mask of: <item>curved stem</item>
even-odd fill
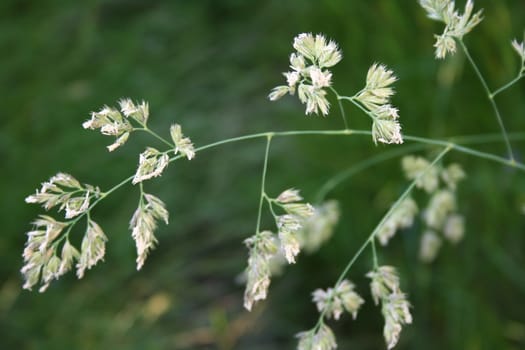
[[[490,98],[493,98],[498,94],[509,88],[517,82],[523,77],[521,70],[519,75],[517,76],[512,80],[506,84],[497,89],[493,92],[488,95],[492,97]]]
[[[365,135],[370,136],[372,132],[364,130],[356,130],[348,129],[346,130],[302,130],[278,132],[266,132],[246,135],[223,140],[212,143],[196,148],[196,152],[216,147],[222,145],[252,139],[265,137],[270,140],[273,137],[281,137],[305,135],[338,135],[342,136],[355,135]],[[407,135],[403,136],[407,140],[429,145],[445,146],[462,153],[469,154],[481,158],[489,160],[518,169],[525,172],[525,165],[514,160],[510,160],[488,153],[469,148],[452,142]],[[102,200],[109,195],[126,184],[132,181],[135,175],[131,175],[114,186],[104,193],[90,205],[88,212]],[[168,160],[171,162],[181,158],[182,155],[175,155]],[[516,139],[525,139],[525,135],[521,134],[516,134]],[[76,218],[80,219],[84,214],[81,214]],[[476,136],[468,136],[473,139]],[[483,135],[486,137],[491,135]]]
[[[278,215],[276,214],[274,209],[273,206],[273,200],[272,200],[265,195],[265,197],[267,201],[270,211],[275,220],[277,220]]]
[[[494,100],[494,96],[491,92],[484,78],[475,62],[469,52],[466,46],[462,40],[458,40],[468,60],[473,68],[481,83],[486,93],[494,112],[500,128],[507,150],[509,160],[513,163],[514,159],[512,148],[501,116],[499,110],[498,106]]]
[[[257,236],[260,232],[260,228],[262,209],[264,201],[265,196],[265,185],[266,177],[268,162],[269,150],[272,136],[268,134],[267,139],[265,153],[263,171],[262,173],[261,188],[258,211],[256,229],[256,234]]]
[[[372,132],[365,130],[360,130],[348,129],[346,130],[305,130],[278,132],[266,132],[241,136],[220,141],[196,148],[197,152],[210,148],[229,143],[258,138],[271,136],[274,137],[280,137],[297,135],[338,135],[342,136],[347,135],[366,135],[371,136]],[[444,146],[451,146],[454,150],[496,162],[525,171],[525,164],[518,162],[513,159],[511,160],[489,153],[480,151],[457,144],[452,142],[408,135],[404,135],[403,139],[431,145]],[[180,155],[170,158],[170,161],[181,158],[181,156]]]

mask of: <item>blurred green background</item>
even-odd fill
[[[105,149],[112,139],[80,128],[91,112],[122,97],[150,101],[151,127],[165,135],[171,123],[178,122],[197,145],[249,133],[271,130],[342,128],[336,107],[328,118],[303,116],[304,107],[293,97],[271,104],[266,97],[271,88],[283,82],[294,35],[303,32],[324,33],[339,43],[345,58],[333,69],[335,89],[350,96],[362,87],[369,65],[377,61],[387,64],[399,76],[394,102],[400,109],[404,133],[439,138],[456,135],[498,132],[496,122],[477,79],[461,54],[440,63],[433,58],[433,34],[442,31],[442,26],[427,19],[415,1],[368,0],[266,1],[127,1],[3,0],[0,4],[1,91],[0,136],[2,233],[0,237],[0,349],[294,349],[294,333],[312,327],[318,317],[309,295],[314,288],[332,286],[343,267],[406,185],[397,158],[356,175],[328,195],[340,201],[343,215],[334,237],[315,255],[301,255],[298,262],[272,281],[269,299],[249,314],[242,309],[243,288],[234,281],[245,265],[247,252],[241,241],[254,231],[264,145],[262,138],[199,153],[194,161],[173,163],[162,178],[147,183],[145,189],[167,202],[172,221],[158,230],[159,245],[140,272],[135,271],[135,247],[127,227],[138,200],[138,190],[130,186],[107,199],[92,213],[109,237],[105,260],[78,282],[72,272],[55,283],[44,293],[21,291],[21,255],[30,223],[42,210],[24,203],[24,198],[58,170],[73,174],[82,182],[98,185],[104,190],[134,172],[139,151],[153,142],[145,135],[133,135],[126,146],[110,154]],[[445,162],[459,161],[470,177],[459,188],[459,208],[466,216],[466,238],[457,246],[445,245],[435,263],[426,266],[417,260],[421,224],[398,234],[386,249],[380,249],[380,263],[397,266],[413,307],[414,324],[404,329],[398,349],[525,349],[525,221],[521,208],[525,201],[525,175],[497,164],[450,152]],[[309,137],[277,138],[272,144],[267,186],[271,195],[289,187],[298,187],[309,200],[330,176],[391,147],[374,145],[368,137]],[[519,61],[510,46],[510,39],[521,38],[525,24],[525,6],[522,0],[478,1],[476,5],[485,9],[485,20],[465,39],[493,89],[515,76]],[[370,299],[365,273],[372,267],[368,251],[349,274],[367,300],[355,322],[347,316],[333,325],[340,349],[384,349],[382,316]],[[525,129],[525,81],[497,97],[508,131]],[[370,129],[368,118],[348,105],[347,111],[352,129]],[[500,142],[475,147],[504,156],[504,145]],[[524,144],[513,142],[519,161],[524,161]]]

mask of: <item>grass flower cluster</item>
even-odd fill
[[[371,279],[370,287],[373,298],[376,305],[381,303],[382,307],[381,311],[383,315],[385,322],[383,333],[388,349],[391,349],[398,343],[403,324],[404,325],[412,323],[412,317],[409,309],[410,305],[407,300],[405,294],[401,291],[400,286],[399,278],[394,267],[390,266],[380,266],[366,275]]]
[[[401,127],[398,121],[398,109],[394,107],[390,104],[390,98],[394,95],[394,91],[391,86],[397,79],[392,71],[383,65],[373,64],[368,71],[366,79],[366,85],[363,90],[356,94],[355,99],[364,106],[373,120],[372,131],[372,136],[375,144],[378,142],[390,144],[392,143],[397,144],[403,143],[403,139],[401,133]]]
[[[124,145],[133,131],[145,131],[154,135],[170,148],[162,152],[150,146],[139,155],[139,165],[136,173],[125,181],[106,192],[102,192],[99,187],[87,184],[83,185],[71,175],[60,172],[42,185],[41,189],[26,198],[27,203],[41,204],[46,211],[56,208],[58,212],[63,211],[65,221],[59,221],[48,215],[41,215],[33,223],[34,229],[27,233],[28,238],[23,256],[25,264],[21,271],[25,278],[24,289],[30,289],[40,282],[40,292],[45,291],[52,280],[57,279],[75,266],[78,278],[84,277],[85,272],[104,259],[108,239],[100,225],[91,218],[91,209],[103,199],[128,181],[134,185],[139,184],[140,194],[139,204],[130,221],[131,235],[137,246],[137,270],[142,267],[148,254],[158,242],[153,233],[157,228],[157,221],[161,220],[167,224],[169,215],[162,200],[143,191],[143,181],[160,176],[170,161],[170,154],[191,159],[196,155],[191,139],[183,136],[180,125],[175,124],[170,128],[171,142],[164,139],[147,128],[149,113],[148,103],[144,102],[137,104],[128,99],[119,100],[120,110],[106,106],[98,112],[93,112],[90,119],[81,125],[86,129],[99,129],[102,134],[117,137],[116,141],[106,148],[111,152]],[[70,242],[69,236],[75,226],[84,217],[86,221],[86,228],[79,250]]]
[[[106,191],[96,186],[81,183],[69,174],[59,173],[43,183],[40,189],[26,198],[26,202],[41,205],[45,211],[54,210],[64,218],[57,219],[47,213],[33,221],[23,254],[24,265],[21,271],[24,278],[23,288],[31,289],[38,284],[40,291],[45,291],[53,281],[74,268],[79,278],[104,259],[108,237],[99,224],[92,219],[91,210],[115,191],[129,184],[138,190],[139,198],[136,210],[130,215],[129,228],[136,246],[138,271],[143,267],[148,256],[159,242],[155,235],[161,221],[168,225],[169,213],[162,199],[143,190],[147,181],[163,175],[171,163],[181,159],[192,160],[198,152],[225,144],[253,139],[266,140],[255,231],[243,241],[248,250],[247,265],[244,272],[244,307],[250,311],[260,302],[268,297],[272,277],[286,265],[297,263],[301,252],[315,253],[334,233],[341,214],[339,202],[324,199],[326,193],[356,169],[363,169],[373,163],[402,155],[401,166],[408,185],[347,263],[331,288],[314,290],[311,297],[320,316],[312,329],[297,334],[298,350],[329,350],[337,348],[336,337],[327,322],[337,321],[347,312],[355,321],[366,298],[349,278],[351,268],[369,247],[371,255],[370,288],[371,300],[380,307],[384,322],[383,337],[388,350],[399,344],[402,329],[413,322],[408,296],[401,290],[399,274],[394,266],[379,264],[376,241],[384,248],[398,231],[412,227],[419,214],[422,223],[419,256],[424,263],[434,261],[444,240],[457,244],[465,235],[465,218],[458,212],[457,195],[458,184],[466,178],[462,165],[455,163],[443,165],[443,158],[452,150],[525,171],[525,165],[516,161],[494,97],[520,80],[525,74],[525,43],[515,40],[510,43],[522,61],[518,76],[497,90],[491,91],[463,42],[463,37],[482,21],[481,11],[475,12],[473,1],[468,0],[462,14],[451,0],[419,0],[429,18],[445,23],[443,34],[436,35],[435,56],[440,59],[456,52],[458,42],[480,80],[490,101],[508,150],[508,158],[484,152],[452,142],[402,134],[398,110],[391,102],[395,92],[393,85],[398,79],[392,70],[376,62],[369,67],[363,89],[350,96],[340,95],[333,86],[331,68],[343,59],[338,44],[321,34],[302,33],[294,38],[289,71],[284,74],[287,84],[275,87],[268,97],[273,102],[287,94],[296,95],[306,107],[305,114],[330,115],[330,92],[338,103],[345,127],[339,130],[312,130],[269,132],[240,136],[197,147],[184,134],[179,124],[172,124],[166,139],[148,127],[149,105],[143,101],[138,103],[126,98],[119,101],[119,108],[105,106],[82,124],[84,129],[99,130],[101,134],[114,137],[114,141],[106,148],[112,152],[125,145],[133,132],[145,132],[164,148],[149,146],[138,155],[138,165],[135,173]],[[271,139],[298,135],[319,135],[351,137],[362,135],[370,137],[375,144],[382,143],[394,147],[408,140],[434,149],[436,155],[432,160],[398,151],[388,156],[381,154],[353,168],[342,176],[338,174],[321,188],[322,195],[313,205],[304,200],[299,190],[290,187],[276,196],[269,196],[266,187]],[[373,120],[370,130],[348,129],[343,101],[347,101]],[[69,239],[80,220],[85,220],[85,229],[79,247],[75,247]],[[266,207],[275,227],[263,230],[263,211]],[[418,205],[413,194],[416,188],[429,200],[424,206]]]
[[[423,235],[421,239],[419,255],[422,262],[431,262],[435,259],[442,244],[442,239],[437,233],[442,232],[442,237],[455,244],[459,242],[463,237],[464,233],[464,220],[463,216],[456,212],[457,208],[456,192],[458,183],[463,180],[466,176],[465,172],[459,164],[453,163],[445,167],[440,165],[432,166],[429,170],[425,171],[431,163],[423,157],[413,156],[405,156],[402,160],[402,167],[407,179],[420,179],[415,183],[417,187],[424,190],[429,195],[429,200],[427,205],[422,212],[422,217],[425,227]]]
[[[272,262],[283,260],[278,258],[282,256],[287,263],[292,264],[296,262],[296,258],[301,249],[301,244],[299,240],[298,233],[303,227],[303,222],[314,215],[315,210],[310,204],[300,202],[304,199],[300,196],[298,189],[287,189],[275,198],[268,197],[264,192],[261,198],[265,198],[269,208],[274,218],[277,230],[277,234],[267,230],[259,233],[259,223],[255,234],[244,242],[249,250],[248,266],[246,272],[246,287],[244,297],[244,305],[246,309],[251,310],[254,304],[258,301],[266,298],[272,274]],[[277,215],[274,207],[279,208],[283,213]]]
[[[293,71],[283,73],[287,81],[287,85],[276,86],[269,95],[269,99],[273,102],[288,93],[292,96],[296,91],[301,103],[306,104],[306,115],[313,113],[326,116],[329,112],[330,105],[326,97],[326,88],[331,86],[332,73],[327,69],[335,65],[342,59],[342,55],[337,45],[334,41],[328,40],[321,34],[313,35],[309,33],[302,33],[294,39],[293,46],[297,52],[290,54],[290,67]]]
[[[437,58],[442,59],[446,57],[448,53],[453,54],[456,52],[456,39],[460,40],[476,26],[482,21],[482,10],[473,14],[473,7],[474,5],[472,0],[468,0],[465,6],[464,13],[460,14],[455,7],[455,2],[452,0],[419,0],[420,4],[427,12],[428,17],[434,20],[442,22],[446,25],[445,29],[441,35],[436,35],[436,42],[434,46],[436,50],[435,54]]]

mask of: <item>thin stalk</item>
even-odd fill
[[[333,87],[329,86],[330,90],[334,93],[337,99],[338,104],[341,114],[342,118],[344,123],[345,129],[348,129],[348,126],[346,118],[346,114],[341,101],[340,96],[336,90]]]
[[[374,270],[377,270],[379,266],[378,263],[378,259],[377,255],[375,239],[372,239],[371,242],[372,251],[373,255],[373,266]]]
[[[267,201],[270,211],[275,220],[277,220],[278,215],[275,212],[273,208],[273,205],[274,201],[270,199],[266,194],[265,197]]]
[[[509,140],[508,135],[503,122],[499,109],[489,88],[484,78],[463,41],[464,40],[458,40],[468,60],[473,68],[481,83],[489,100],[495,114],[497,120],[507,149],[508,157],[511,162],[514,162],[514,158],[512,148]]]
[[[481,158],[494,161],[512,167],[525,171],[525,165],[521,163],[517,162],[513,159],[502,158],[502,157],[463,146],[447,141],[430,139],[407,135],[403,135],[404,139],[412,141],[420,142],[428,144],[432,144],[440,146],[445,146],[449,145],[453,149],[462,153],[469,154]]]
[[[215,147],[225,144],[245,140],[266,137],[270,136],[275,137],[279,137],[305,135],[366,135],[371,136],[372,132],[365,130],[360,130],[349,129],[345,130],[305,130],[278,132],[266,132],[241,136],[220,141],[196,148],[196,152]],[[403,139],[431,145],[444,146],[452,146],[453,149],[462,153],[469,154],[496,162],[525,171],[525,164],[518,162],[513,159],[511,160],[489,153],[462,146],[452,142],[408,135],[404,135]],[[171,161],[181,158],[181,155],[170,158]]]
[[[269,150],[272,137],[271,135],[268,135],[266,144],[264,162],[261,184],[261,188],[258,211],[256,229],[256,234],[257,236],[260,232],[260,226],[261,222],[262,210],[263,205],[265,196],[266,196],[265,187],[266,176],[268,163]]]
[[[374,240],[377,233],[382,227],[386,221],[390,218],[391,214],[394,212],[410,193],[419,179],[431,168],[447,154],[452,149],[452,145],[447,145],[444,149],[429,165],[429,166],[414,179],[400,196],[383,217],[379,223],[353,256],[349,261],[335,283],[335,286],[338,286],[346,276],[353,265],[370,243]],[[322,324],[327,309],[329,309],[329,305],[332,301],[332,299],[328,300],[328,305],[321,313],[314,330]]]
[[[501,87],[497,89],[489,95],[492,99],[493,98],[498,94],[509,88],[521,79],[523,76],[522,72],[520,70],[520,74],[517,76],[512,80],[506,84]]]
[[[376,120],[377,117],[370,111],[368,110],[359,103],[356,101],[355,97],[343,96],[339,96],[339,99],[342,100],[347,100],[349,101],[370,117],[372,120]]]
[[[488,143],[502,140],[501,139],[501,133],[492,133],[490,134],[463,135],[457,136],[453,136],[448,139],[454,143],[463,144]],[[515,140],[517,141],[525,139],[525,132],[512,132],[508,134],[509,140]]]
[[[347,274],[350,269],[359,256],[366,247],[375,237],[375,236],[392,214],[406,198],[412,190],[417,182],[423,175],[446,155],[452,148],[449,144],[435,159],[434,159],[424,171],[419,174],[419,176],[414,179],[400,196],[383,217],[379,223],[372,232],[354,256],[349,262],[339,277],[335,285],[338,285],[344,278]]]
[[[339,135],[343,136],[354,135],[371,135],[371,131],[347,129],[348,130],[302,130],[278,132],[267,132],[245,135],[215,142],[196,148],[197,152],[227,144],[241,141],[265,137],[265,138],[294,136],[305,135]],[[468,154],[495,162],[525,171],[525,164],[513,160],[509,160],[492,154],[480,151],[451,142],[407,135],[404,135],[404,139],[428,145],[445,146],[462,153]],[[99,202],[112,193],[126,184],[132,181],[135,175],[131,175],[114,186],[107,191],[101,194],[101,196],[90,205],[88,211],[95,207]],[[169,158],[169,162],[182,158],[181,154]],[[515,135],[516,139],[525,139],[525,135],[519,133]],[[81,214],[75,219],[79,219],[85,214]],[[476,136],[468,136],[468,138],[473,138]]]
[[[150,129],[146,126],[144,126],[140,128],[135,128],[132,130],[139,131],[143,131],[151,135],[156,138],[160,141],[165,144],[171,148],[175,148],[174,144],[168,141],[155,132]]]

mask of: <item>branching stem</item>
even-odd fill
[[[370,243],[374,241],[376,235],[391,215],[408,196],[414,187],[416,183],[420,178],[449,152],[453,148],[452,145],[447,145],[444,149],[428,166],[424,171],[419,174],[409,185],[387,212],[372,232],[349,261],[343,271],[339,276],[335,284],[336,288],[344,279],[353,265]],[[322,324],[327,310],[330,309],[330,304],[333,299],[329,299],[326,306],[321,313],[314,329],[318,329]],[[374,265],[377,265],[377,257],[374,253]],[[373,245],[373,250],[375,254],[375,248]]]
[[[150,129],[146,126],[142,126],[141,128],[135,128],[132,130],[137,131],[143,131],[151,135],[166,145],[170,147],[170,149],[174,149],[175,147],[176,146],[172,143],[168,141],[155,132]]]
[[[346,129],[347,130],[301,130],[278,132],[266,132],[246,135],[227,139],[212,143],[196,148],[197,152],[227,144],[241,141],[259,138],[267,138],[267,150],[269,151],[270,140],[274,137],[281,137],[305,135],[338,135],[342,136],[355,135],[371,135],[371,131]],[[404,135],[404,139],[427,145],[431,145],[448,147],[459,152],[472,155],[481,158],[493,161],[525,172],[525,164],[513,160],[509,160],[495,155],[470,148],[452,142],[441,140],[437,140],[414,136]],[[112,187],[107,191],[102,193],[100,197],[93,201],[87,211],[75,218],[74,224],[101,201],[115,191],[132,181],[135,175],[131,175]],[[459,140],[463,138],[470,143],[477,141],[477,136],[459,136],[455,138]],[[493,135],[482,135],[478,137],[483,142],[493,140]],[[515,139],[525,139],[525,133],[517,133],[513,135]],[[266,173],[268,154],[265,154],[265,162],[263,178],[265,179]],[[182,155],[175,155],[168,160],[171,162],[181,158]],[[373,165],[369,163],[367,166]],[[389,157],[385,155],[385,158]]]
[[[494,99],[494,94],[492,94],[487,84],[485,79],[481,73],[477,65],[471,55],[468,49],[462,40],[458,40],[469,62],[473,68],[481,83],[483,87],[495,114],[497,120],[506,146],[508,155],[508,159],[512,162],[514,162],[514,158],[512,148],[498,107]]]
[[[506,84],[502,86],[493,92],[489,95],[492,99],[493,98],[498,94],[509,88],[516,83],[522,78],[523,78],[523,69],[515,78]]]

